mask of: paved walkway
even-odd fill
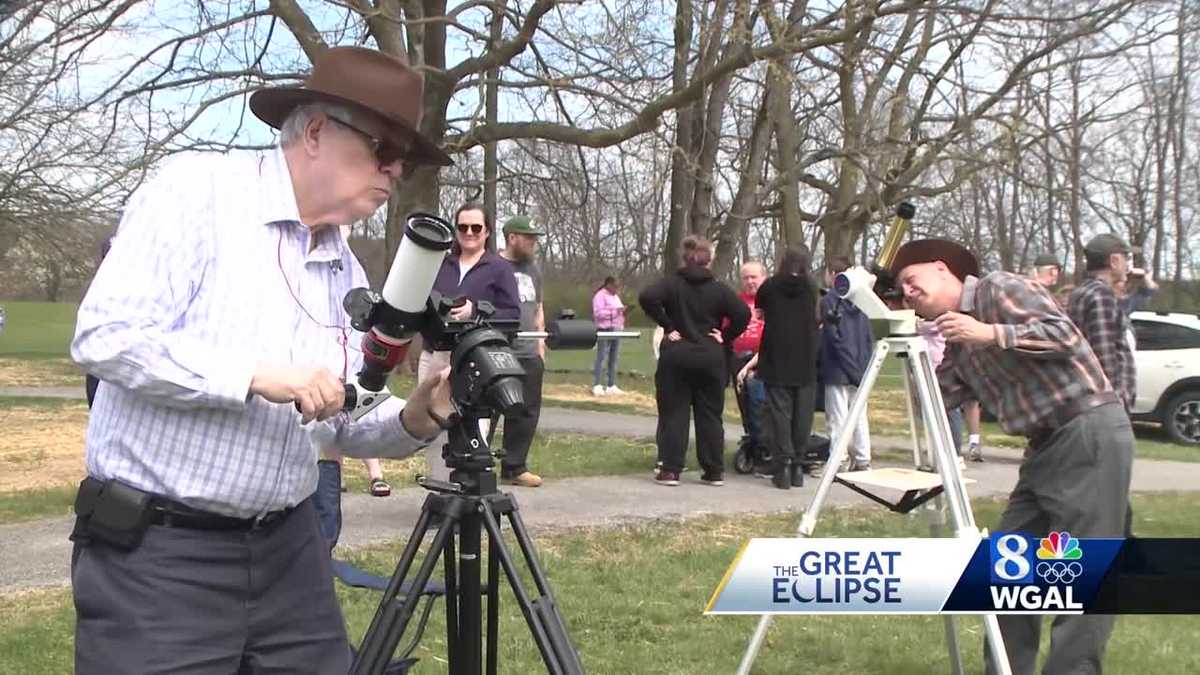
[[[710,514],[765,513],[801,510],[809,502],[817,481],[807,480],[805,488],[786,491],[771,489],[764,480],[728,473],[726,487],[714,488],[699,484],[697,470],[683,473],[683,485],[672,489],[654,484],[648,467],[644,475],[550,480],[538,489],[509,488],[517,495],[525,522],[537,532],[568,527],[606,526],[648,520],[675,519]],[[0,592],[43,586],[58,586],[68,584],[70,545],[67,539],[73,519],[63,517],[0,527]],[[345,523],[341,543],[351,548],[406,537],[412,529],[426,492],[418,488],[396,490],[390,498],[381,499],[359,494],[344,494]],[[543,411],[541,429],[548,431],[641,437],[653,436],[655,421],[652,417],[552,408]],[[1200,463],[1137,460],[1134,467],[1133,490],[1141,492],[1200,490]],[[1015,483],[1019,458],[1016,451],[993,451],[987,464],[969,464],[967,477],[976,481],[967,489],[973,498],[1007,494]],[[869,502],[846,489],[835,487],[830,494],[830,505],[864,504]],[[877,438],[877,447],[902,446],[902,439]],[[68,388],[53,394],[73,398]],[[15,396],[12,389],[2,389],[0,396]],[[731,439],[737,436],[737,429],[726,429]],[[38,390],[35,395],[51,394]]]

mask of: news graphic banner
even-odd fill
[[[1002,531],[982,539],[955,538],[857,539],[753,539],[743,546],[710,599],[706,614],[977,614],[1200,613],[1200,539],[1076,539],[1067,532],[1052,532],[1044,537]]]

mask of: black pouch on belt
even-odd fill
[[[117,481],[101,481],[88,477],[81,483],[75,504],[77,519],[70,539],[86,545],[92,540],[97,540],[125,550],[134,550],[139,546],[153,514],[152,495]]]

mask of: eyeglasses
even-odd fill
[[[486,225],[475,223],[471,224],[460,223],[456,225],[459,232],[465,234],[469,232],[472,234],[481,234]]]
[[[330,120],[347,129],[356,133],[366,140],[369,148],[381,166],[389,165],[397,161],[403,161],[406,175],[411,168],[411,163],[404,160],[407,153],[407,148],[401,147],[386,139],[379,138],[365,131],[350,123],[335,117],[329,117]]]

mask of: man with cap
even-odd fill
[[[504,457],[501,462],[501,479],[513,485],[536,488],[542,484],[542,478],[528,470],[527,460],[540,415],[544,369],[545,340],[519,339],[514,342],[513,350],[526,373],[524,384],[524,396],[528,411],[527,416],[505,418],[503,436]],[[519,215],[509,219],[503,227],[506,247],[499,253],[512,264],[516,280],[520,310],[520,329],[524,331],[543,331],[545,327],[542,297],[543,279],[535,260],[539,239],[546,233],[535,225],[529,216]]]
[[[1034,263],[1034,272],[1033,279],[1048,289],[1052,289],[1058,284],[1061,273],[1061,263],[1055,255],[1047,253],[1043,253],[1036,257]]]
[[[946,240],[928,239],[906,243],[898,252],[891,268],[907,301],[922,318],[935,321],[948,346],[938,376],[948,408],[969,397],[977,398],[993,412],[1007,433],[1026,436],[1029,442],[1018,478],[997,530],[1044,536],[1051,531],[1066,531],[1076,537],[1122,537],[1128,495],[1134,442],[1129,419],[1087,341],[1042,285],[1029,278],[1006,272],[994,272],[980,278],[976,258],[960,245]],[[1058,616],[1054,621],[1052,642],[1043,673],[1100,672],[1104,648],[1113,627],[1112,616]],[[998,617],[1014,674],[1030,674],[1035,670],[1040,634],[1040,615],[1010,615]]]
[[[76,501],[72,578],[76,613],[76,673],[217,672],[345,673],[350,665],[349,643],[332,583],[329,552],[318,530],[312,495],[317,483],[317,447],[333,446],[354,457],[406,457],[430,441],[452,409],[445,372],[420,384],[406,403],[395,398],[356,422],[341,415],[345,381],[363,362],[341,300],[351,288],[368,285],[365,274],[338,229],[378,210],[415,164],[449,165],[449,156],[418,132],[422,108],[422,78],[403,61],[366,48],[331,48],[319,55],[304,86],[261,89],[249,99],[253,113],[280,132],[280,145],[268,151],[178,155],[132,195],[108,256],[79,308],[72,356],[101,381],[86,436],[86,478]]]
[[[1068,315],[1083,333],[1097,357],[1107,377],[1127,410],[1132,408],[1136,391],[1136,364],[1127,334],[1131,328],[1129,316],[1124,312],[1115,289],[1125,284],[1129,268],[1130,248],[1120,237],[1106,233],[1093,238],[1084,246],[1087,280],[1075,288],[1068,301]]]

